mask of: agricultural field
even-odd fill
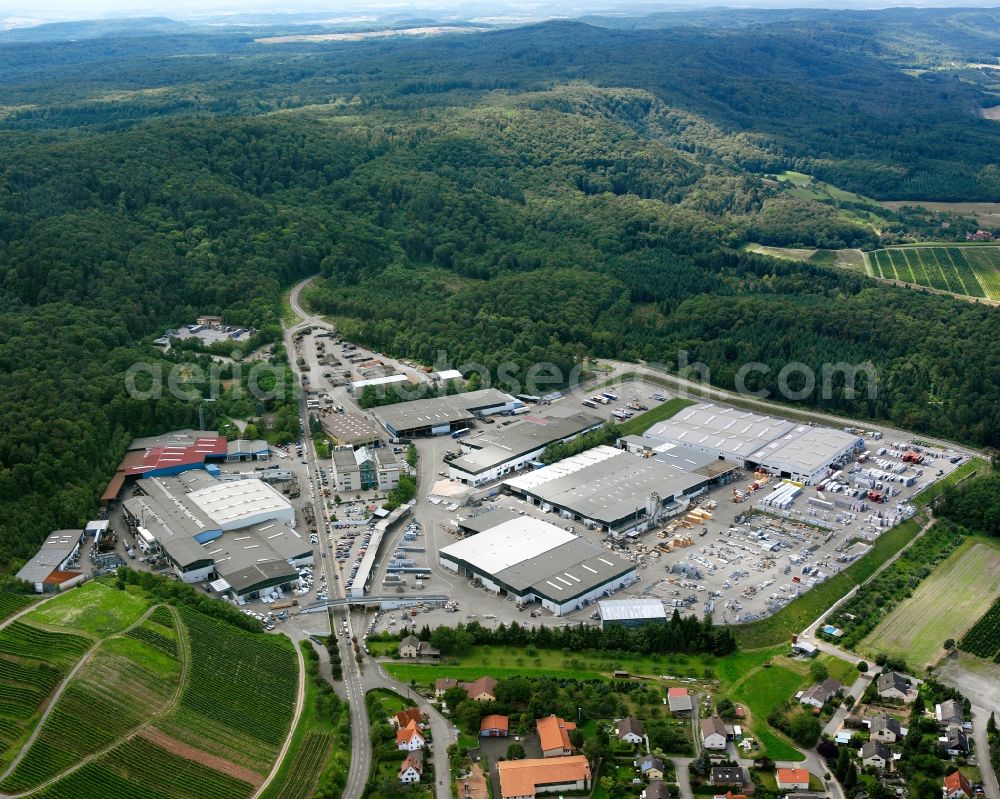
[[[33,602],[33,598],[26,595],[4,592],[0,592],[0,621],[6,620],[29,605]]]
[[[865,255],[860,249],[844,249],[840,250],[801,248],[790,248],[753,244],[749,244],[745,248],[750,251],[784,260],[806,262],[822,266],[838,267],[865,272]]]
[[[873,656],[878,653],[903,658],[915,673],[922,672],[924,667],[934,663],[944,654],[943,643],[948,638],[959,639],[990,607],[1000,595],[1000,543],[992,539],[970,538],[959,547],[928,576],[921,582],[912,595],[893,609],[856,647],[861,653]],[[995,648],[1000,646],[994,636]]]
[[[190,799],[209,795],[223,799],[247,799],[263,782],[289,729],[297,687],[297,659],[287,639],[246,632],[183,606],[176,610],[160,604],[152,609],[141,590],[122,591],[96,581],[62,595],[0,631],[0,791],[50,799],[100,797]],[[301,756],[327,759],[328,751],[312,747]]]
[[[996,658],[1000,663],[1000,599],[965,633],[959,644],[959,648],[971,654],[984,658]]]
[[[895,247],[878,250],[867,254],[868,266],[872,275],[876,277],[923,286],[963,296],[1000,301],[1000,246],[977,245],[957,246],[929,246]]]

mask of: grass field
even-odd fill
[[[1000,224],[1000,203],[974,202],[959,202],[955,203],[941,202],[909,201],[882,201],[882,205],[892,210],[897,211],[906,206],[924,208],[930,211],[938,212],[953,213],[974,217],[982,227],[993,228]]]
[[[861,653],[872,656],[878,653],[902,657],[917,674],[944,654],[942,643],[947,638],[959,639],[989,608],[1000,595],[1000,542],[990,539],[974,538],[966,541],[928,576],[910,597],[894,609],[857,647]]]
[[[873,276],[932,288],[973,298],[985,298],[1000,302],[1000,246],[978,245],[964,246],[952,245],[948,246],[928,246],[894,247],[875,251],[867,255],[868,266]]]
[[[46,603],[23,617],[23,621],[40,625],[70,628],[100,637],[120,632],[135,622],[148,607],[148,603],[133,593],[117,590],[101,582],[91,581]]]
[[[750,244],[745,247],[749,251],[785,260],[799,261],[811,263],[818,265],[865,271],[866,265],[864,253],[858,249],[830,250],[826,249],[792,248],[777,247],[755,244]]]

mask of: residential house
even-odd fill
[[[859,755],[864,766],[872,766],[879,770],[885,770],[891,762],[892,758],[891,752],[885,744],[877,740],[871,740],[864,743],[859,751]]]
[[[634,765],[644,778],[651,780],[662,780],[665,773],[665,765],[662,759],[651,754],[647,754],[638,760],[634,761]]]
[[[970,782],[961,772],[957,770],[945,776],[942,791],[943,799],[970,799],[973,795],[973,790]]]
[[[709,784],[713,786],[732,786],[741,787],[745,781],[745,775],[742,767],[736,766],[719,766],[711,768],[709,775]]]
[[[808,770],[799,768],[778,768],[776,774],[777,789],[782,790],[809,790],[810,774]]]
[[[415,722],[419,728],[422,724],[422,715],[420,711],[417,707],[410,707],[395,713],[390,719],[390,723],[394,728],[399,729],[405,728],[411,721]]]
[[[481,721],[480,736],[485,737],[506,737],[509,733],[509,719],[507,715],[491,714],[484,717]]]
[[[427,642],[422,641],[413,635],[408,635],[400,641],[398,650],[401,658],[438,658],[441,653]]]
[[[879,696],[884,699],[893,699],[906,702],[912,701],[915,697],[915,692],[911,692],[909,679],[896,671],[887,671],[880,674],[877,679],[877,691]]]
[[[554,793],[585,792],[591,788],[591,771],[586,757],[582,755],[575,756],[535,759],[512,760],[497,762],[497,769],[500,786],[501,799],[533,799],[539,793]]]
[[[950,725],[944,734],[938,740],[938,749],[941,754],[951,757],[964,756],[969,753],[969,745],[967,736],[961,726],[957,725]]]
[[[645,738],[644,728],[640,720],[630,717],[620,719],[617,723],[617,736],[619,740],[626,741],[633,744],[640,744],[644,742]]]
[[[396,743],[399,750],[407,751],[411,752],[423,748],[425,744],[425,740],[416,722],[410,721],[407,725],[396,732]]]
[[[438,678],[435,682],[435,698],[440,699],[444,696],[445,692],[451,688],[458,686],[458,681],[453,678]]]
[[[884,712],[880,712],[875,716],[869,719],[870,740],[891,744],[901,741],[903,736],[900,724],[897,720]]]
[[[403,784],[410,784],[419,783],[423,772],[423,751],[419,749],[409,752],[402,762],[398,774],[398,781]]]
[[[463,683],[460,685],[464,688],[469,699],[482,702],[496,700],[495,692],[497,684],[497,679],[488,676],[484,676],[470,683]]]
[[[640,792],[640,799],[670,799],[670,792],[662,780],[651,780],[649,784]]]
[[[701,733],[702,745],[705,749],[714,750],[725,750],[727,741],[727,733],[725,725],[721,719],[717,716],[713,716],[700,722],[701,726]]]
[[[800,703],[817,708],[821,708],[844,690],[844,685],[838,680],[832,678],[828,678],[813,686],[801,694],[799,699]]]
[[[953,724],[963,725],[965,721],[964,711],[961,703],[950,699],[935,705],[935,715],[939,724],[946,727]]]
[[[693,709],[693,703],[688,689],[683,687],[670,687],[668,690],[668,705],[671,713],[679,715],[689,715]]]
[[[572,754],[573,748],[568,733],[576,728],[576,724],[553,715],[537,720],[536,722],[543,758],[567,756]]]

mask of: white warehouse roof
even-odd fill
[[[796,425],[783,419],[761,415],[734,408],[705,403],[682,409],[671,418],[651,427],[645,434],[677,442],[714,449],[739,458],[747,458],[762,446],[791,432]]]
[[[638,621],[652,619],[666,619],[666,611],[662,600],[649,598],[636,598],[636,599],[602,600],[598,602],[602,621]]]
[[[576,538],[572,533],[539,519],[519,516],[480,533],[464,539],[441,549],[442,555],[472,563],[485,573],[494,575],[512,566],[540,556],[549,551]]]
[[[791,433],[764,446],[751,456],[752,460],[774,467],[800,474],[809,475],[821,469],[854,447],[858,440],[858,436],[830,428],[806,426],[799,426]]]
[[[255,523],[266,518],[273,518],[291,524],[294,517],[292,506],[280,493],[259,479],[247,479],[236,481],[227,481],[196,490],[186,496],[189,500],[223,529],[232,529]]]

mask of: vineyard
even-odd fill
[[[993,658],[1000,662],[1000,601],[997,601],[962,638],[959,644],[959,649],[983,658]]]
[[[56,776],[90,754],[113,744],[162,710],[177,689],[180,667],[179,662],[137,640],[107,639],[84,665],[62,693],[31,747],[10,775],[0,783],[0,789],[9,792],[20,792],[36,786]]]
[[[210,722],[213,729],[220,726],[228,729],[228,737],[262,742],[272,761],[287,732],[295,705],[297,658],[286,640],[241,631],[223,622],[217,621],[185,607],[179,610],[190,634],[191,668],[181,701],[183,708],[188,711],[187,719],[199,727],[201,718]]]
[[[1000,301],[1000,247],[982,246],[966,247],[956,246],[922,247],[900,247],[878,250],[868,254],[868,263],[874,276],[933,288],[975,298],[987,298]]]
[[[33,799],[181,799],[200,799],[205,796],[214,799],[246,799],[252,792],[252,786],[221,772],[172,754],[150,742],[140,738],[133,738],[50,786],[32,795]]]
[[[328,733],[310,732],[304,738],[288,768],[284,772],[275,792],[269,794],[269,799],[308,799],[312,796],[318,777],[327,761],[333,746],[334,735]]]
[[[19,611],[31,604],[33,600],[30,596],[5,592],[0,592],[0,621],[6,620]]]

